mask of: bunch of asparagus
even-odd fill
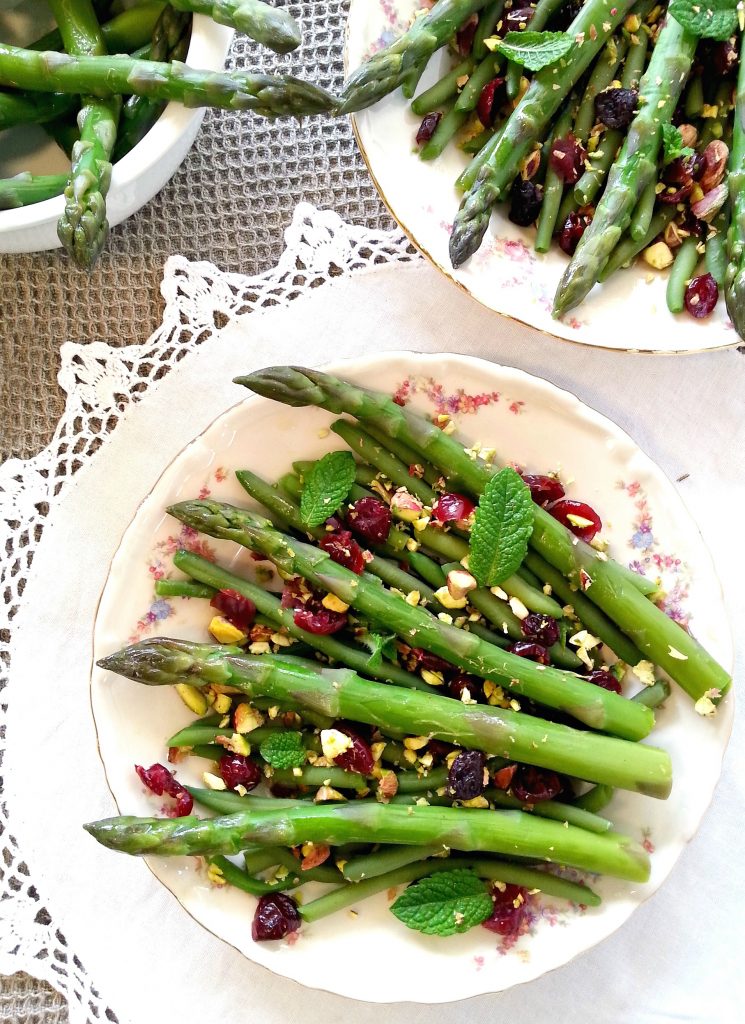
[[[188,550],[175,553],[173,566],[184,575],[155,583],[158,596],[207,600],[224,613],[210,627],[220,646],[163,638],[142,641],[103,659],[101,666],[147,685],[172,685],[200,719],[168,739],[170,761],[190,756],[217,762],[204,776],[206,788],[182,791],[218,817],[116,818],[85,826],[100,843],[129,854],[204,855],[213,881],[236,886],[261,897],[253,933],[267,939],[263,918],[308,922],[392,886],[429,878],[441,871],[467,872],[455,887],[500,882],[588,904],[598,898],[523,858],[644,881],[649,871],[646,853],[599,815],[617,787],[664,799],[671,788],[671,765],[666,752],[638,742],[649,734],[670,685],[653,671],[659,665],[693,698],[700,713],[712,713],[731,683],[725,671],[653,602],[658,584],[620,566],[528,499],[526,546],[516,573],[503,573],[499,586],[480,586],[467,568],[476,554],[478,522],[500,470],[465,447],[446,429],[380,395],[318,371],[278,366],[237,380],[255,392],[291,406],[312,405],[354,418],[334,421],[332,429],[352,450],[315,462],[300,462],[274,485],[243,469],[236,474],[243,488],[270,516],[212,500],[183,501],[167,510],[182,523],[207,536],[236,542],[270,563],[284,584],[283,597]],[[480,499],[474,527],[470,516],[444,524],[431,514],[440,502],[466,501]],[[311,880],[337,883],[332,892],[298,906],[279,893]],[[622,696],[620,682],[629,667],[645,684],[632,699]],[[372,540],[362,512],[382,516],[386,528]],[[163,766],[155,765],[167,793],[179,786]],[[255,796],[251,790],[266,776],[274,796]],[[547,644],[524,644],[528,626]],[[371,544],[363,551],[343,522]],[[500,909],[485,901],[481,922]],[[227,858],[242,852],[244,869]],[[323,477],[333,457],[337,475]],[[404,903],[396,913],[411,926]]]
[[[169,100],[192,107],[205,106],[252,110],[265,117],[300,116],[330,111],[335,101],[324,89],[296,78],[239,72],[215,73],[196,70],[184,64],[189,45],[193,12],[208,15],[221,24],[231,26],[278,53],[287,53],[301,44],[300,28],[290,14],[259,0],[175,0],[168,4],[147,0],[103,21],[109,3],[92,4],[92,0],[48,0],[58,28],[25,48],[0,43],[0,130],[28,123],[40,123],[71,159],[71,174],[35,176],[26,173],[0,181],[0,210],[22,206],[64,194],[66,207],[58,226],[59,239],[78,265],[90,271],[96,262],[110,233],[105,206],[114,162],[120,159],[147,134]]]
[[[399,86],[410,99],[431,56],[448,42],[454,54],[454,68],[412,101],[411,110],[423,119],[417,137],[421,159],[434,160],[454,138],[471,160],[456,182],[462,197],[450,240],[451,262],[459,268],[480,248],[496,204],[508,201],[510,219],[525,227],[537,222],[536,251],[547,252],[554,239],[571,258],[556,292],[553,315],[560,317],[578,305],[596,284],[641,255],[650,268],[670,270],[667,294],[668,309],[704,319],[714,310],[722,288],[735,330],[745,338],[742,258],[745,250],[739,185],[743,171],[743,72],[738,38],[743,28],[742,4],[729,0],[710,7],[691,0],[547,0],[439,0],[400,38],[352,74],[341,95],[341,111],[361,110]]]

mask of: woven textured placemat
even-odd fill
[[[275,264],[283,248],[283,232],[299,199],[307,199],[317,206],[333,208],[346,220],[384,229],[393,227],[362,162],[347,118],[271,122],[236,112],[208,111],[198,138],[184,165],[162,192],[133,217],[113,230],[107,251],[90,277],[77,269],[59,252],[0,257],[0,461],[9,456],[29,457],[47,442],[63,408],[55,381],[60,342],[99,340],[122,345],[143,342],[160,321],[162,306],[159,288],[164,262],[172,253],[212,261],[221,268],[253,275]],[[303,44],[297,53],[281,58],[241,37],[234,41],[228,65],[267,71],[280,68],[338,90],[343,77],[342,44],[348,0],[284,3],[303,25]]]
[[[48,442],[64,406],[56,381],[59,345],[66,340],[81,342],[103,340],[116,346],[143,342],[161,321],[162,303],[159,288],[164,263],[171,254],[212,261],[221,268],[253,275],[275,265],[283,249],[283,233],[300,198],[337,211],[345,220],[386,229],[393,227],[359,156],[348,119],[269,122],[232,112],[208,110],[199,135],[183,166],[161,193],[133,217],[113,231],[108,250],[91,276],[74,268],[60,252],[0,257],[0,462],[9,456],[30,457]],[[342,43],[348,0],[292,3],[274,2],[288,7],[303,25],[303,45],[296,54],[280,58],[239,37],[235,39],[227,65],[267,71],[279,68],[338,89],[343,76]],[[64,1024],[68,1018],[65,1001],[50,987],[23,973],[0,979],[0,1022],[18,1024]]]

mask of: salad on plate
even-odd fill
[[[156,581],[156,594],[205,602],[203,641],[155,637],[138,641],[101,659],[99,666],[149,686],[172,685],[196,719],[167,740],[167,761],[133,767],[148,792],[168,799],[164,817],[115,817],[84,826],[104,846],[134,855],[200,857],[214,886],[235,886],[258,898],[251,931],[256,941],[278,940],[372,895],[407,885],[390,906],[399,923],[428,935],[449,936],[480,925],[504,937],[519,935],[529,905],[539,893],[585,907],[600,903],[592,878],[600,874],[640,884],[649,878],[649,851],[602,815],[616,789],[665,800],[673,784],[670,756],[647,742],[673,679],[705,717],[713,716],[732,680],[686,629],[661,610],[657,582],[614,561],[603,537],[601,510],[565,495],[559,474],[536,474],[533,467],[498,465],[496,449],[459,443],[448,414],[423,415],[389,397],[316,370],[278,366],[237,379],[251,391],[290,406],[317,406],[341,417],[330,428],[345,445],[311,462],[299,458],[285,475],[272,483],[241,467],[236,478],[261,512],[203,497],[177,502],[167,512],[194,534],[234,542],[251,551],[252,578],[220,565],[203,551],[176,550],[172,563],[179,573]],[[200,787],[178,781],[178,766],[187,758],[204,765]],[[306,900],[302,886],[313,881],[331,887]]]

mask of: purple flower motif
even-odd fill
[[[166,619],[172,615],[173,609],[170,603],[166,600],[161,598],[157,600],[152,604],[148,613],[148,618],[152,621],[160,621]]]
[[[632,546],[643,550],[649,550],[655,543],[653,534],[647,525],[643,524],[634,534],[631,539]]]

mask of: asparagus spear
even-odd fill
[[[488,621],[513,640],[520,640],[524,638],[521,626],[521,621],[514,613],[508,603],[494,595],[488,588],[478,587],[468,593],[468,602]],[[552,663],[564,668],[579,669],[582,663],[574,652],[563,647],[558,642],[549,648]],[[445,573],[460,567],[459,563],[449,563],[444,566]]]
[[[84,96],[78,118],[80,137],[73,147],[71,173],[65,188],[65,208],[57,226],[57,234],[67,252],[80,267],[91,271],[99,256],[110,232],[106,213],[106,198],[111,178],[111,157],[116,136],[121,100],[115,96],[106,99]],[[107,51],[102,32],[90,0],[49,0],[67,52],[76,56],[103,56]]]
[[[83,826],[103,846],[132,855],[154,854],[164,856],[234,854],[253,842],[271,845],[295,846],[309,841],[338,845],[350,842],[379,842],[428,846],[438,841],[453,849],[527,856],[644,883],[649,877],[649,858],[641,846],[627,837],[612,833],[600,835],[514,811],[478,811],[445,807],[384,805],[369,801],[338,806],[308,805],[268,811],[249,811],[203,820],[192,816],[174,819],[114,817]]]
[[[573,588],[563,576],[536,553],[529,551],[526,557],[526,563],[537,572],[540,577],[551,586],[553,592],[567,605],[571,605],[582,624],[601,640],[614,654],[628,665],[633,666],[643,660],[642,654],[625,634],[615,626],[591,600],[577,587]]]
[[[426,860],[407,864],[382,874],[337,888],[299,907],[299,911],[304,922],[310,923],[347,907],[355,905],[369,896],[418,879],[439,871],[458,869],[471,869],[481,878],[520,885],[583,905],[599,905],[600,898],[585,886],[570,882],[547,872],[499,861],[465,858]]]
[[[47,95],[17,91],[11,92],[0,90],[0,131],[21,124],[29,124],[44,123],[66,114],[75,109],[76,97],[51,93]]]
[[[728,262],[725,274],[725,296],[727,311],[739,336],[745,339],[745,35],[741,35],[740,45],[740,63],[735,98],[734,124],[729,159],[729,184],[731,208],[731,219],[727,237]]]
[[[334,660],[349,667],[362,674],[401,686],[420,689],[429,692],[429,688],[421,678],[388,661],[374,662],[369,653],[343,642],[336,637],[310,633],[297,626],[291,609],[282,608],[279,598],[260,587],[191,552],[180,550],[174,555],[174,565],[195,579],[217,589],[232,589],[253,601],[258,609],[288,633]]]
[[[152,36],[154,27],[165,6],[161,0],[151,0],[120,12],[100,26],[107,52],[112,53],[129,53],[147,44]],[[60,50],[64,48],[63,37],[58,27],[28,45],[29,50]]]
[[[574,198],[581,205],[587,205],[592,201],[605,180],[623,142],[624,134],[620,129],[605,129],[599,146],[590,158],[591,165],[574,186]],[[632,35],[621,79],[622,88],[637,89],[644,67],[648,44],[648,36],[643,27]],[[644,8],[635,10],[636,14],[646,16],[645,4]]]
[[[634,258],[654,240],[658,235],[662,233],[669,222],[673,219],[677,212],[676,206],[670,204],[658,208],[653,217],[647,234],[641,239],[635,240],[628,235],[622,239],[613,252],[600,273],[598,279],[601,283],[608,279],[617,269],[630,265]]]
[[[443,622],[426,610],[412,605],[392,594],[374,577],[365,574],[359,576],[333,561],[326,552],[287,537],[274,529],[269,521],[244,510],[211,501],[191,501],[172,506],[168,511],[182,522],[213,537],[231,540],[265,554],[285,573],[300,575],[313,584],[333,593],[348,605],[356,608],[371,620],[398,634],[410,646],[423,648],[480,677],[494,679],[521,695],[566,712],[588,725],[629,739],[639,739],[648,734],[654,722],[652,713],[569,672],[538,664],[486,643],[473,634]]]
[[[399,87],[413,69],[423,62],[428,60],[435,51],[444,45],[460,26],[473,14],[485,6],[488,0],[440,0],[429,12],[416,18],[412,26],[392,44],[374,55],[350,76],[344,86],[337,109],[338,113],[351,113],[368,107]]]
[[[364,679],[349,670],[321,669],[288,656],[248,656],[237,647],[226,647],[162,638],[136,643],[101,660],[99,666],[149,685],[174,685],[187,680],[198,687],[214,683],[234,687],[252,698],[264,697],[281,703],[291,700],[295,706],[334,718],[364,722],[388,732],[430,736],[447,742],[569,774],[574,777],[628,789],[664,799],[670,793],[671,771],[669,756],[658,748],[563,726],[517,712],[480,705],[469,705],[432,693],[398,690]]]
[[[502,133],[483,164],[474,184],[462,201],[450,239],[450,258],[454,267],[459,267],[478,249],[488,226],[492,208],[499,199],[504,197],[525,158],[535,142],[541,139],[553,117],[571,90],[636,0],[587,0],[567,31],[575,37],[576,45],[566,57],[536,73],[527,91],[510,116]]]
[[[160,62],[185,61],[191,40],[192,18],[190,14],[175,10],[169,3],[164,9],[153,29],[150,47],[149,59]],[[118,136],[113,155],[113,162],[118,161],[142,139],[159,118],[167,104],[162,100],[152,100],[144,96],[130,96],[122,107]]]
[[[54,175],[34,176],[25,172],[8,179],[0,179],[0,210],[4,210],[18,208],[46,200],[61,194],[64,189],[67,179],[67,175]]]
[[[606,187],[591,224],[584,233],[559,285],[554,302],[554,316],[560,316],[581,302],[591,289],[616,245],[629,224],[638,198],[656,178],[658,153],[661,142],[661,125],[670,122],[690,69],[699,39],[673,18],[668,18],[661,29],[646,72],[640,83],[640,108],[629,128],[627,138],[610,173]]]
[[[287,11],[275,8],[261,0],[170,0],[171,5],[179,11],[205,14],[219,24],[234,28],[256,41],[278,53],[284,54],[296,49],[300,45],[301,37],[299,25]]]
[[[128,56],[73,57],[53,52],[37,52],[0,43],[0,84],[40,92],[86,93],[100,97],[120,95],[145,95],[152,99],[181,102],[188,107],[210,106],[253,111],[265,117],[296,116],[326,112],[334,106],[335,99],[330,93],[308,82],[289,76],[274,76],[241,72],[221,73],[200,71],[178,63],[169,64],[136,59]]]
[[[531,546],[605,612],[651,661],[659,665],[696,701],[712,689],[715,704],[731,685],[730,676],[697,642],[693,637],[643,596],[638,587],[645,580],[611,560],[600,557],[597,551],[570,533],[544,509],[535,506]],[[239,378],[235,381],[260,394],[292,406],[317,405],[337,415],[346,412],[365,424],[369,423],[413,448],[457,486],[462,486],[469,493],[480,495],[488,480],[498,468],[469,457],[460,442],[411,409],[400,407],[387,396],[365,391],[350,383],[318,371],[295,367],[272,367]],[[591,584],[583,583],[583,572],[588,574]]]

